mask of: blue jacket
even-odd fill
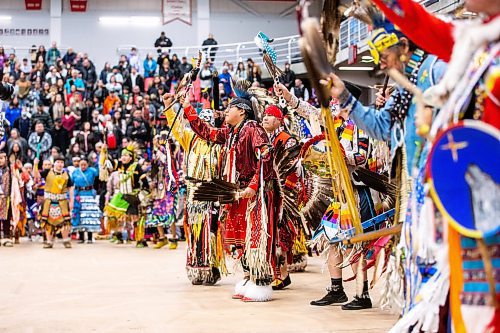
[[[148,59],[145,59],[143,64],[144,70],[144,77],[146,78],[150,77],[154,77],[154,73],[155,73],[157,68],[157,64],[156,60],[152,59],[151,58],[151,63],[150,65]]]
[[[219,79],[222,84],[223,82],[225,92],[227,96],[230,96],[232,92],[231,83],[231,76],[229,72],[227,73],[223,73],[219,74]],[[223,81],[224,79],[224,83]]]
[[[406,146],[408,171],[411,175],[412,166],[420,167],[424,163],[427,152],[422,152],[421,157],[418,161],[414,159],[418,151],[418,147],[423,144],[424,139],[417,135],[415,123],[416,104],[412,100],[408,113],[404,122],[404,138],[399,137],[401,136],[392,125],[390,111],[394,106],[395,102],[393,96],[388,99],[384,107],[378,110],[373,107],[368,107],[364,106],[351,95],[340,107],[350,109],[350,117],[360,129],[364,130],[372,139],[391,141],[391,154],[394,154],[399,142],[403,139]],[[438,60],[436,56],[429,55],[424,61],[419,70],[418,75],[417,87],[424,91],[436,84],[443,76],[447,66],[445,62]],[[401,91],[404,89],[397,87]]]
[[[5,117],[9,122],[12,129],[14,122],[14,121],[20,117],[21,115],[22,110],[21,107],[17,107],[12,108],[9,106],[8,106],[5,111]]]

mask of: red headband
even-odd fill
[[[281,110],[281,109],[274,105],[269,105],[265,110],[264,114],[266,115],[273,116],[281,120],[283,120],[283,113]]]

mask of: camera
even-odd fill
[[[0,82],[0,100],[7,100],[11,98],[14,92],[14,88],[11,84],[2,82]]]

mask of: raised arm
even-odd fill
[[[199,136],[205,140],[213,143],[222,144],[226,142],[226,139],[229,133],[229,128],[216,128],[209,125],[198,117],[196,110],[190,105],[189,101],[185,101],[183,104],[184,110],[184,115],[189,122],[193,131]]]
[[[174,137],[180,144],[186,152],[189,148],[189,144],[193,138],[195,134],[191,129],[183,127],[181,124],[181,121],[176,121],[174,124],[174,118],[175,120],[176,113],[172,107],[164,111],[168,123],[172,130],[172,134]],[[163,96],[164,105],[165,103],[165,108],[170,105],[173,99],[168,93]]]
[[[453,34],[453,24],[443,21],[412,0],[400,0],[396,1],[392,0],[372,0],[391,22],[398,26],[407,37],[424,50],[437,56],[447,62],[450,60],[455,41]]]

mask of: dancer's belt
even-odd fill
[[[44,195],[46,200],[47,199],[54,201],[58,201],[65,200],[67,199],[66,193],[60,194],[56,194],[45,191]]]
[[[81,191],[85,191],[92,190],[93,188],[93,186],[87,186],[83,187],[76,187],[77,190]]]

